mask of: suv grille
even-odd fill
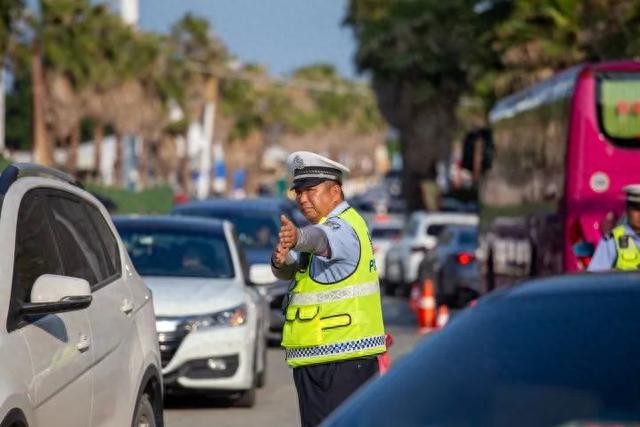
[[[189,332],[183,325],[179,325],[175,331],[169,332],[162,332],[158,333],[158,339],[161,356],[161,363],[163,368],[170,362],[185,337]]]

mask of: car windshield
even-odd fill
[[[174,230],[155,230],[126,228],[118,230],[135,267],[139,274],[143,276],[161,276],[211,278],[231,278],[235,276],[230,252],[225,237],[221,235],[208,235],[201,232],[190,232]]]
[[[177,212],[182,215],[193,215],[230,221],[234,226],[241,244],[244,249],[267,249],[271,250],[277,245],[280,222],[279,216],[274,212],[245,211],[237,210],[230,211],[226,210],[216,211],[218,210],[187,210]]]
[[[273,249],[277,244],[278,240],[279,222],[277,217],[268,215],[260,216],[243,216],[230,219],[234,224],[242,245],[248,248],[259,249]]]
[[[402,235],[406,237],[414,237],[417,232],[419,225],[419,221],[415,219],[411,219],[406,225],[403,231]]]
[[[458,236],[458,243],[462,245],[468,245],[477,244],[477,233],[474,231],[468,230],[470,231],[462,231]]]
[[[434,225],[429,225],[426,230],[426,234],[430,236],[438,237],[443,230],[446,226],[446,224],[432,224]]]

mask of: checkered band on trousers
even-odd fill
[[[323,345],[311,347],[297,348],[286,349],[286,359],[289,360],[294,359],[311,358],[330,355],[336,355],[360,351],[385,346],[385,335],[380,336],[368,337],[356,340],[332,344]]]

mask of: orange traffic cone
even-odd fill
[[[422,286],[422,293],[417,304],[417,313],[418,325],[421,333],[427,332],[435,326],[436,318],[436,304],[434,295],[433,282],[429,279],[425,279]]]
[[[448,308],[446,305],[442,305],[438,307],[438,313],[436,321],[436,328],[441,328],[445,326],[449,319],[449,313]]]

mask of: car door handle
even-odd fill
[[[82,335],[81,334],[80,339],[76,345],[77,350],[82,353],[89,349],[90,345],[90,341],[88,337],[86,335]]]
[[[133,311],[134,307],[134,306],[133,302],[127,299],[124,299],[122,302],[121,306],[121,310],[123,313],[128,315],[129,314]]]

